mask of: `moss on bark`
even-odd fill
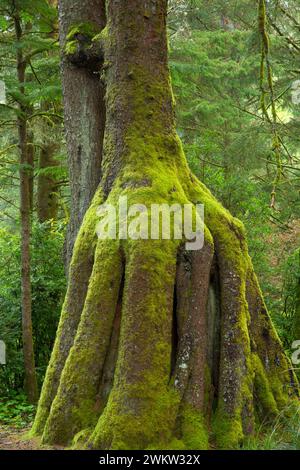
[[[54,350],[48,370],[34,426],[34,433],[42,434],[45,442],[73,443],[75,448],[109,449],[207,449],[211,438],[220,449],[238,447],[243,439],[254,431],[257,415],[256,408],[261,407],[270,414],[275,414],[297,395],[298,385],[264,305],[248,252],[244,227],[241,222],[228,213],[201,182],[190,172],[174,124],[173,99],[167,65],[167,48],[165,24],[166,1],[156,0],[149,16],[144,15],[144,2],[129,0],[122,5],[112,0],[108,2],[109,19],[105,42],[107,116],[102,181],[82,225],[75,247],[71,268],[69,286]],[[128,197],[128,204],[174,204],[205,204],[205,241],[203,249],[197,252],[184,253],[181,242],[175,239],[165,240],[160,236],[158,240],[96,240],[97,208],[103,201],[116,206],[121,195]],[[213,275],[217,280],[213,295],[219,295],[214,321],[220,328],[218,335],[209,334],[209,290]],[[103,376],[108,366],[113,379],[103,392]],[[106,358],[112,346],[116,352],[116,361]],[[219,353],[212,362],[209,351],[216,346]]]

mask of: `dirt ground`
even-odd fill
[[[59,447],[40,446],[36,440],[32,439],[26,439],[26,435],[30,428],[18,429],[7,426],[0,425],[0,450],[39,450],[60,450],[63,448]]]
[[[32,450],[37,449],[33,442],[28,440],[24,440],[24,436],[26,433],[27,429],[22,429],[20,430],[6,426],[0,425],[0,450]]]

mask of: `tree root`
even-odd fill
[[[183,189],[194,204],[205,203],[206,213],[205,243],[201,251],[186,252],[177,240],[96,240],[95,235],[95,211],[101,200],[100,189],[85,218],[76,245],[71,268],[70,282],[55,347],[48,370],[32,433],[43,436],[44,443],[71,444],[77,448],[110,449],[181,448],[201,449],[209,446],[209,434],[220,448],[236,448],[254,430],[257,416],[275,415],[296,395],[299,386],[264,305],[248,253],[242,224],[227,213],[206,189],[190,175],[191,184]],[[132,193],[133,200],[143,196],[141,187],[125,188],[127,196]],[[117,183],[109,195],[113,199],[120,189]]]

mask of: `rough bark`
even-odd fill
[[[32,330],[32,315],[31,282],[30,247],[31,225],[31,216],[33,193],[33,145],[28,138],[29,134],[27,126],[27,118],[29,110],[24,103],[26,71],[26,63],[23,56],[22,48],[20,45],[17,50],[17,73],[21,98],[19,105],[19,114],[17,119],[17,123],[19,140],[20,164],[20,207],[21,229],[21,295],[22,317],[22,330],[23,350],[25,379],[24,386],[28,399],[32,403],[36,403],[38,396]],[[22,39],[22,29],[20,19],[16,11],[14,20],[16,39],[19,43]]]
[[[128,0],[124,2],[109,0],[107,4],[108,18],[107,30],[96,38],[104,45],[107,115],[102,180],[84,219],[76,242],[70,270],[69,284],[54,349],[46,377],[32,433],[41,435],[45,443],[70,443],[77,448],[106,449],[205,449],[211,440],[220,448],[237,447],[254,429],[255,419],[275,415],[298,395],[297,382],[265,307],[248,253],[243,225],[220,205],[205,186],[194,177],[188,168],[180,141],[175,130],[172,93],[167,62],[166,14],[167,0]],[[95,231],[97,220],[97,207],[104,202],[116,205],[120,196],[127,196],[129,205],[136,203],[150,207],[152,203],[205,204],[205,242],[202,251],[186,252],[180,240],[118,240],[98,240]],[[93,261],[93,269],[90,274],[88,260]]]
[[[52,219],[56,219],[58,208],[58,197],[57,193],[58,189],[58,181],[50,173],[46,174],[41,173],[38,177],[37,186],[37,214],[39,222],[44,222]],[[48,142],[43,145],[40,151],[39,160],[39,170],[46,170],[48,171],[56,167],[58,164],[54,157],[55,152],[57,148],[57,144],[53,142]]]
[[[100,181],[103,139],[105,120],[104,89],[98,71],[72,63],[66,53],[66,47],[68,40],[68,36],[73,30],[75,35],[78,27],[83,28],[83,38],[88,39],[91,30],[95,34],[103,29],[106,21],[104,0],[60,0],[59,5],[60,40],[62,55],[61,63],[66,137],[68,154],[68,162],[70,182],[71,200],[70,220],[66,240],[65,252],[66,270],[68,269],[73,249],[73,245],[85,213]]]
[[[43,120],[41,124],[42,138],[40,149],[38,167],[40,171],[37,180],[37,197],[36,206],[38,219],[41,223],[52,219],[56,219],[59,203],[58,193],[59,187],[59,182],[53,173],[51,173],[59,164],[58,160],[55,159],[55,154],[59,151],[60,145],[60,129],[56,122],[47,120]],[[41,111],[47,113],[50,108],[50,104],[46,102],[41,102]]]

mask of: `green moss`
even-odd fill
[[[109,37],[109,33],[108,26],[105,26],[105,28],[92,37],[92,42],[98,42],[107,41]]]
[[[261,405],[266,413],[270,413],[271,415],[275,415],[279,412],[270,386],[269,380],[264,369],[259,357],[255,354],[253,354],[252,359],[254,366],[255,376],[254,381],[254,385],[258,400]]]
[[[181,440],[174,438],[173,440],[166,444],[156,444],[158,445],[148,447],[146,450],[186,450],[186,448],[185,443]]]
[[[88,444],[94,448],[109,449],[144,449],[153,444],[157,448],[167,445],[172,440],[179,403],[179,397],[174,389],[168,385],[170,376],[171,334],[172,319],[170,313],[172,302],[176,262],[176,249],[172,242],[150,241],[140,243],[124,242],[126,259],[126,266],[123,309],[122,313],[123,319],[120,338],[118,359],[114,385],[105,409]],[[136,291],[140,278],[144,280],[139,286],[141,294]],[[131,354],[131,347],[135,344],[135,355]],[[164,288],[162,295],[156,295]]]
[[[212,423],[213,436],[216,442],[218,449],[224,449],[226,450],[231,449],[238,448],[243,441],[244,436],[241,419],[240,420],[239,412],[237,412],[232,416],[220,407],[214,416]]]
[[[208,431],[207,424],[203,416],[199,410],[194,409],[191,405],[185,404],[181,413],[181,423],[182,439],[187,449],[196,450],[203,450],[208,449],[209,442],[208,441]]]
[[[90,436],[93,431],[93,428],[88,428],[82,430],[75,435],[72,442],[72,449],[74,450],[78,449],[79,450],[83,448],[88,440]]]
[[[145,380],[145,388],[143,391],[139,385],[124,385],[120,391],[113,391],[110,396],[109,401],[105,410],[101,416],[93,434],[87,446],[97,449],[126,450],[146,449],[150,446],[154,449],[161,449],[168,448],[173,439],[172,432],[176,417],[176,412],[178,405],[178,398],[174,391],[157,387],[152,383],[149,390],[149,383]],[[129,409],[126,413],[126,408],[122,402],[126,397],[131,400],[134,398],[137,408],[135,412]]]
[[[73,40],[75,35],[80,34],[85,35],[88,39],[92,40],[99,32],[99,27],[96,25],[90,22],[81,22],[83,23],[74,24],[69,30],[66,36],[67,40]]]
[[[68,55],[72,55],[76,53],[78,45],[78,42],[76,36],[80,34],[90,41],[91,43],[96,36],[100,34],[99,29],[95,24],[86,22],[88,23],[79,23],[72,26],[69,30],[66,37],[66,43],[64,48],[64,52]]]
[[[283,409],[287,406],[290,399],[288,387],[289,382],[287,378],[287,380],[283,380],[278,373],[273,371],[273,374],[269,377],[270,387],[271,389],[276,402],[279,409]]]
[[[65,46],[65,52],[67,55],[71,55],[75,54],[77,50],[78,42],[75,40],[71,40],[67,42]]]
[[[32,430],[32,435],[40,435],[43,433],[53,399],[57,391],[55,387],[58,387],[59,373],[62,367],[58,365],[62,358],[62,354],[67,355],[68,351],[62,350],[63,336],[70,322],[70,309],[76,297],[81,286],[77,286],[77,283],[81,283],[82,276],[86,276],[87,265],[94,256],[95,247],[97,242],[96,227],[98,219],[97,214],[97,209],[104,199],[100,190],[98,190],[89,209],[86,214],[74,247],[73,255],[70,267],[70,279],[72,280],[69,284],[58,329],[56,340],[40,398],[37,413]],[[75,374],[78,373],[78,377],[74,377],[74,380],[70,381],[70,386],[75,383],[78,378],[80,382],[80,378],[79,368],[75,366],[74,369]],[[80,352],[77,357],[78,365],[80,362]],[[81,420],[80,411],[76,419]],[[110,255],[107,259],[107,264],[111,258]],[[76,415],[76,406],[74,410]],[[85,408],[83,401],[82,406]],[[110,292],[109,288],[106,292]],[[87,421],[89,416],[87,413]]]
[[[112,240],[99,240],[96,249],[94,266],[84,307],[74,342],[64,367],[56,397],[52,405],[50,418],[46,424],[43,437],[45,442],[69,442],[77,431],[95,425],[98,418],[97,409],[95,405],[99,382],[109,343],[122,274],[120,253],[118,247],[118,241]],[[71,395],[72,401],[68,400]]]

